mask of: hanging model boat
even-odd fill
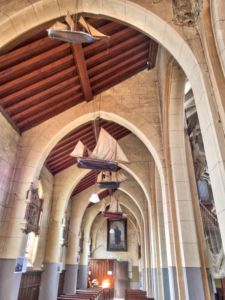
[[[103,171],[99,173],[97,179],[97,185],[101,188],[111,189],[115,189],[119,188],[121,182],[125,181],[128,178],[121,172],[115,172],[107,171]]]
[[[102,201],[102,205],[100,211],[103,217],[110,218],[121,218],[123,217],[123,213],[120,205],[117,199],[113,196],[111,196],[111,200],[110,205],[108,211],[106,208],[106,204],[104,198]]]
[[[97,40],[109,38],[109,36],[105,35],[99,31],[91,25],[86,22],[82,16],[79,19],[79,24],[87,31],[85,32],[76,30],[76,25],[73,20],[69,13],[68,13],[65,19],[67,23],[67,24],[62,23],[60,22],[56,22],[51,28],[47,29],[48,35],[50,38],[59,40],[64,42],[75,43],[91,43]]]
[[[118,162],[129,163],[128,159],[121,148],[118,143],[105,129],[101,128],[98,140],[93,152],[89,152],[91,151],[85,147],[81,141],[79,141],[73,151],[70,155],[77,158],[77,166],[80,168],[96,170],[105,171],[113,171],[115,172],[119,169]]]

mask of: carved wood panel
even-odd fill
[[[97,279],[100,285],[101,285],[103,280],[108,279],[109,279],[111,288],[114,287],[114,264],[115,260],[111,259],[90,259],[89,262],[89,271],[91,271],[91,280],[96,279]],[[108,275],[107,273],[108,271],[112,271],[112,275]]]
[[[59,280],[58,291],[58,295],[64,294],[63,293],[63,288],[64,284],[65,274],[66,271],[65,270],[61,272],[59,276]]]
[[[22,276],[19,293],[18,300],[38,300],[39,295],[39,291],[41,279],[41,276],[42,272],[40,271],[30,271],[32,272],[27,272],[22,274]]]
[[[27,205],[24,220],[25,218],[25,228],[23,228],[23,231],[28,234],[28,233],[33,232],[36,234],[39,234],[40,224],[40,219],[42,211],[42,209],[43,199],[39,198],[38,191],[38,189],[35,189],[31,183],[31,187],[27,192],[26,200],[27,198]]]

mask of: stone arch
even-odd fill
[[[101,0],[97,3],[88,1],[80,1],[77,13],[79,11],[106,16],[120,20],[137,28],[153,38],[168,50],[180,64],[185,72],[192,86],[196,102],[196,105],[203,134],[203,138],[205,143],[206,155],[211,158],[211,150],[218,154],[211,160],[211,170],[223,160],[223,155],[220,150],[221,144],[225,141],[220,142],[217,136],[222,128],[214,125],[213,112],[211,106],[212,104],[208,97],[208,92],[205,85],[204,77],[205,75],[195,55],[187,43],[175,29],[158,16],[144,8],[129,1],[118,0],[116,5],[111,2],[107,3],[106,7]],[[64,15],[68,9],[74,14],[76,6],[73,0],[69,0],[64,6],[60,6],[58,2],[45,3],[41,1],[24,7],[11,15],[10,19],[6,14],[2,19],[0,28],[2,32],[2,45],[7,44],[10,40],[14,39],[28,30],[46,22]],[[205,131],[207,131],[214,143],[209,143],[204,136]],[[46,14],[46,6],[48,6],[48,14]],[[160,171],[160,178],[162,175],[162,168]]]
[[[31,175],[31,179],[38,176],[44,161],[51,150],[58,141],[72,130],[91,120],[92,120],[96,117],[94,113],[87,113],[69,122],[54,135],[50,141],[46,136],[45,141],[49,141],[43,146],[43,150],[40,153],[35,165],[31,169],[32,173]],[[161,148],[157,148],[158,145],[151,142],[147,136],[138,128],[133,124],[129,121],[122,117],[113,113],[102,111],[100,113],[100,117],[106,120],[114,122],[123,126],[128,129],[140,139],[145,145],[154,158],[160,174],[163,176],[163,169],[161,159],[158,154],[161,152]],[[56,175],[56,180],[55,184],[62,181],[61,177],[69,179],[63,189],[67,193],[63,197],[67,201],[68,201],[73,189],[76,185],[89,171],[83,169],[79,169],[75,166],[73,166],[68,169],[63,171]],[[130,170],[130,168],[122,164],[120,166],[126,171],[137,181],[137,177],[135,173]],[[150,203],[149,195],[146,188],[140,180],[138,180],[138,183],[141,187],[149,203]],[[71,171],[74,173],[75,182],[71,177]],[[62,197],[57,191],[54,192],[58,197]],[[30,168],[26,163],[25,167]],[[64,208],[65,211],[65,205]]]
[[[194,91],[196,102],[204,102],[209,103],[205,86],[202,72],[195,56],[186,42],[175,30],[162,19],[160,17],[144,8],[129,1],[118,0],[116,6],[111,2],[107,3],[107,6],[104,6],[103,2],[99,1],[97,6],[95,2],[85,1],[79,1],[78,11],[96,14],[104,15],[108,17],[115,18],[133,26],[155,39],[171,53],[181,65],[190,81]],[[23,8],[10,18],[6,16],[2,19],[1,29],[8,28],[8,34],[2,34],[3,39],[2,44],[6,44],[11,40],[22,34],[29,29],[64,15],[68,10],[74,13],[76,8],[73,0],[69,0],[64,6],[60,6],[58,2],[53,2],[46,4],[42,1],[38,1],[38,2]],[[204,112],[199,111],[200,115],[212,115],[208,106]],[[201,122],[206,130],[209,124],[205,122]],[[48,4],[49,14],[46,14],[44,10]],[[13,26],[13,22],[17,22],[17,27]],[[132,18],[135,14],[136,18]]]

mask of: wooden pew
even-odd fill
[[[147,298],[146,291],[135,289],[127,289],[125,295],[125,299],[128,300],[155,300],[152,298]]]
[[[80,300],[102,300],[103,298],[103,290],[104,289],[100,288],[95,287],[97,288],[93,288],[82,290],[77,290],[76,294],[65,294],[59,295],[57,299],[60,300],[67,300],[71,299]]]

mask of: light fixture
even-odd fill
[[[113,271],[109,270],[107,271],[107,275],[112,276],[112,272]]]
[[[98,194],[94,193],[93,193],[89,199],[89,202],[96,203],[100,202],[100,200]]]

